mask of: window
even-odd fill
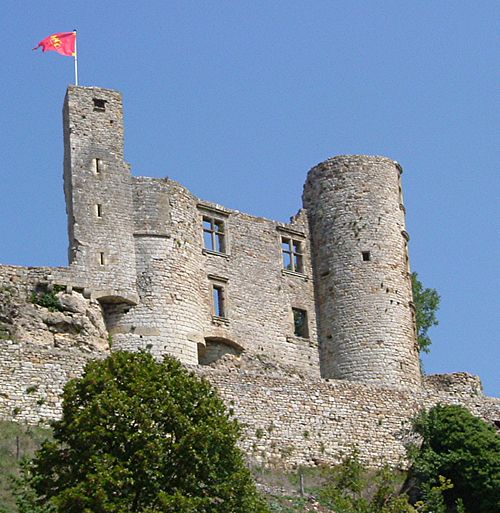
[[[309,337],[307,317],[307,312],[304,310],[296,308],[292,308],[293,315],[294,329],[294,335],[298,337],[307,338]]]
[[[106,100],[94,98],[93,101],[94,107],[94,111],[103,112],[106,110]]]
[[[102,218],[102,205],[100,204],[96,204],[96,214],[97,218]]]
[[[225,299],[224,286],[221,284],[212,284],[212,292],[213,310],[213,314],[215,317],[219,317],[223,318],[226,317],[225,306]]]
[[[93,170],[95,174],[100,174],[102,170],[102,163],[100,159],[96,158],[92,160]]]
[[[225,253],[225,242],[224,221],[213,217],[203,216],[203,225],[204,247],[208,250],[221,253]]]
[[[284,269],[294,272],[303,273],[303,261],[302,242],[291,238],[286,237],[282,237],[282,251],[283,265]]]
[[[362,252],[362,260],[365,261],[370,261],[371,259],[371,255],[369,251],[366,251]]]
[[[105,256],[104,252],[99,252],[99,264],[102,266],[106,265],[105,264]]]

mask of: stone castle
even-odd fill
[[[439,402],[460,403],[490,421],[500,421],[500,402],[483,396],[479,379],[464,373],[421,378],[405,225],[400,164],[387,158],[370,156],[339,156],[323,162],[309,172],[304,189],[303,208],[286,224],[249,215],[201,200],[174,180],[133,177],[124,157],[124,128],[122,98],[118,92],[101,88],[69,86],[64,105],[64,189],[68,213],[69,266],[64,268],[24,268],[0,265],[0,371],[0,416],[31,422],[46,421],[60,412],[60,392],[66,380],[79,374],[86,359],[103,356],[111,349],[147,350],[159,357],[171,354],[214,383],[244,426],[246,436],[242,443],[250,459],[259,463],[288,466],[338,461],[353,444],[359,446],[361,458],[370,465],[399,464],[404,457],[404,445],[412,439],[411,420],[420,409]],[[59,299],[62,311],[54,312],[36,299],[52,291]]]

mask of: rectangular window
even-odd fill
[[[102,164],[100,159],[96,158],[92,160],[93,166],[93,170],[95,174],[100,174],[102,170]]]
[[[99,255],[99,262],[101,266],[104,266],[105,264],[105,256],[104,252],[100,252]]]
[[[94,111],[103,112],[106,110],[106,100],[95,98],[93,98],[94,110]]]
[[[223,318],[226,317],[225,306],[225,299],[224,286],[219,284],[213,284],[212,287],[213,312],[214,316]]]
[[[102,205],[100,204],[96,204],[96,214],[97,218],[102,218]]]
[[[204,247],[211,251],[222,253],[226,253],[225,241],[224,221],[213,217],[203,216],[203,225]]]
[[[294,272],[303,273],[303,259],[302,242],[288,237],[282,237],[282,251],[283,265],[284,269]]]
[[[307,312],[304,310],[296,308],[292,308],[293,315],[294,329],[294,335],[298,337],[307,338],[309,337],[308,325],[307,316]]]

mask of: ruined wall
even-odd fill
[[[414,319],[411,302],[412,297],[407,247],[408,235],[405,230],[405,215],[402,200],[399,165],[388,158],[353,155],[334,157],[310,170],[304,189],[303,201],[309,216],[317,303],[322,372],[323,377],[343,379],[417,389],[420,385],[420,371]]]
[[[79,292],[54,289],[52,279],[55,270],[63,273],[64,269],[44,268],[28,268],[12,266],[0,266],[0,417],[33,424],[40,422],[46,423],[60,415],[62,388],[68,380],[80,374],[85,363],[90,359],[104,357],[109,353],[108,341],[101,308],[98,302],[84,297]]]
[[[306,372],[319,377],[319,362],[311,262],[309,249],[307,220],[303,214],[296,218],[288,225],[226,209],[204,202],[199,204],[200,218],[205,214],[225,219],[226,231],[226,247],[224,253],[203,250],[205,275],[223,283],[226,291],[226,319],[218,319],[213,316],[209,281],[204,295],[205,317],[205,338],[233,341],[249,354],[292,367],[300,372]],[[284,267],[282,255],[282,237],[291,237],[301,242],[303,254],[301,272],[288,271]],[[292,308],[299,308],[307,313],[307,328],[305,337],[295,335]]]
[[[354,448],[358,448],[361,461],[370,466],[400,466],[406,463],[406,445],[418,441],[412,430],[412,419],[424,408],[429,408],[438,403],[463,405],[476,415],[492,422],[500,420],[500,400],[483,396],[478,378],[465,373],[428,377],[429,387],[417,393],[388,387],[337,380],[325,380],[288,373],[278,367],[257,365],[229,358],[215,366],[199,368],[197,372],[207,378],[217,389],[243,426],[244,436],[241,443],[250,462],[259,465],[281,466],[288,468],[300,465],[335,464]]]

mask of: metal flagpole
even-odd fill
[[[76,30],[72,31],[75,33],[75,52],[74,59],[75,79],[75,85],[78,86],[78,65],[77,46],[77,32]]]

